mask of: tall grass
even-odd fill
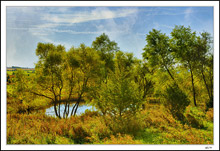
[[[127,130],[122,132],[114,130],[114,127],[109,127],[101,115],[96,111],[87,111],[80,116],[73,117],[66,119],[60,119],[44,115],[45,114],[7,114],[7,144],[213,144],[213,134],[212,109],[206,112],[198,111],[189,106],[187,111],[196,119],[198,119],[203,122],[204,127],[194,127],[189,123],[182,124],[173,118],[171,113],[165,109],[162,105],[153,105],[147,104],[145,110],[143,110],[137,115],[136,120],[130,121],[133,125],[128,125]],[[118,127],[121,123],[114,123]],[[114,121],[108,121],[109,124]],[[197,112],[197,115],[192,114]]]

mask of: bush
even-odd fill
[[[143,100],[139,91],[138,88],[137,84],[130,80],[131,79],[121,77],[113,76],[111,80],[109,80],[107,84],[102,84],[101,89],[99,92],[100,97],[95,99],[94,103],[97,109],[102,112],[103,116],[108,119],[107,125],[108,124],[110,124],[116,133],[119,132],[124,133],[133,131],[134,127],[132,125],[136,122],[135,120],[136,114],[140,111]]]
[[[187,123],[188,124],[193,127],[196,128],[204,128],[204,126],[203,122],[205,119],[205,113],[199,109],[200,108],[188,106],[186,110],[185,117],[186,117],[185,119]]]
[[[210,109],[206,112],[206,116],[207,120],[213,122],[213,108],[208,108]]]
[[[178,119],[176,120],[184,121],[184,117],[183,114],[186,108],[190,103],[190,101],[184,92],[175,84],[171,85],[173,86],[170,86],[166,89],[165,96],[166,101],[164,103],[165,107],[170,111],[174,118]]]
[[[208,111],[209,108],[213,108],[213,98],[212,96],[210,100],[206,102],[206,107]]]

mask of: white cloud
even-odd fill
[[[138,8],[124,8],[110,9],[106,7],[96,7],[95,9],[88,11],[89,10],[79,11],[72,12],[69,7],[48,7],[46,11],[44,7],[22,7],[19,9],[14,7],[13,12],[15,13],[20,10],[23,12],[28,13],[29,15],[38,13],[38,22],[31,24],[27,26],[20,27],[16,26],[14,27],[16,21],[17,21],[16,17],[9,20],[14,22],[7,27],[8,29],[19,30],[25,30],[29,31],[32,35],[37,36],[45,36],[56,33],[82,34],[100,34],[104,32],[113,35],[117,35],[122,33],[129,32],[131,28],[135,23],[138,11]],[[98,20],[105,20],[105,24],[93,24],[97,29],[93,31],[75,31],[68,27],[74,27],[74,24],[87,22],[94,21]],[[123,18],[128,18],[122,24],[118,25],[114,19],[119,18]],[[67,28],[65,30],[58,28],[62,26]],[[35,18],[29,17],[30,21]],[[23,20],[25,18],[20,18]],[[25,24],[25,22],[22,23]]]
[[[53,23],[68,23],[70,24],[79,23],[91,21],[97,20],[108,19],[118,18],[122,17],[126,17],[133,14],[137,12],[137,9],[132,8],[128,9],[129,8],[125,9],[126,8],[115,10],[111,10],[101,7],[100,7],[93,10],[90,12],[91,11],[87,11],[70,14],[46,14],[42,16],[42,20]]]
[[[191,16],[192,12],[193,14],[193,9],[191,8],[187,8],[184,12],[185,16],[183,17],[187,20],[189,20]]]
[[[57,33],[81,34],[100,34],[104,32],[115,37],[119,34],[125,33],[130,31],[132,26],[135,24],[136,19],[138,11],[136,8],[123,8],[112,10],[108,8],[104,7],[97,7],[91,11],[83,11],[70,14],[70,12],[69,12],[65,14],[59,12],[60,11],[67,11],[68,7],[63,10],[64,9],[58,9],[58,12],[59,13],[53,14],[45,12],[44,11],[44,15],[41,15],[41,21],[46,22],[42,24],[32,25],[33,27],[28,28],[29,32],[36,36],[46,36],[50,34]],[[74,24],[92,21],[96,21],[97,20],[105,20],[106,24],[92,24],[96,27],[96,31],[77,31],[69,29],[68,28],[68,26],[73,26]],[[117,18],[122,18],[120,17],[128,18],[126,21],[119,25],[113,20]],[[67,28],[68,29],[63,30],[58,28],[62,26],[66,26]],[[25,28],[16,28],[19,30],[25,30]],[[54,10],[51,7],[50,11]],[[12,29],[16,29],[14,28],[9,28]]]
[[[153,8],[145,10],[138,10],[144,12],[145,12],[145,16],[153,16],[151,17],[158,16],[172,16],[181,15],[185,15],[185,18],[189,18],[191,14],[197,12],[191,8],[193,7],[186,8],[186,10],[184,11],[176,11],[179,9],[173,8],[165,8],[167,7],[163,8],[159,7],[160,8],[156,7],[154,8]]]
[[[101,33],[106,33],[110,38],[115,40],[118,41],[118,39],[122,38],[121,36],[128,34],[132,32],[132,28],[136,23],[137,18],[139,11],[137,8],[125,8],[113,11],[108,9],[109,8],[97,8],[97,9],[93,11],[98,12],[114,12],[112,13],[114,14],[108,13],[112,15],[106,15],[109,16],[109,19],[105,20],[105,22],[101,24],[97,24],[95,23],[92,25],[96,27],[96,31],[98,31]],[[119,22],[116,22],[116,20],[114,20],[120,16],[125,18]],[[110,16],[115,16],[111,18],[110,17]]]

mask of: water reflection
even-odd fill
[[[80,115],[86,111],[84,110],[88,110],[87,109],[92,111],[96,111],[95,107],[94,107],[90,105],[79,105],[78,109],[77,110],[76,115]],[[54,106],[50,106],[52,107],[47,108],[45,114],[47,115],[56,117],[54,109]],[[61,104],[60,107],[60,111],[62,117],[63,115],[63,113],[65,108],[65,104]],[[70,109],[68,117],[70,116],[72,109],[74,105],[75,104],[70,104]]]

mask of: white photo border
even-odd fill
[[[2,1],[1,4],[1,148],[4,150],[33,150],[31,149],[40,150],[181,150],[203,150],[208,149],[215,150],[219,150],[219,88],[219,1]],[[162,7],[167,6],[209,6],[214,7],[214,133],[214,145],[38,145],[34,148],[33,145],[7,145],[6,142],[6,7],[9,6],[137,6],[158,6]]]

